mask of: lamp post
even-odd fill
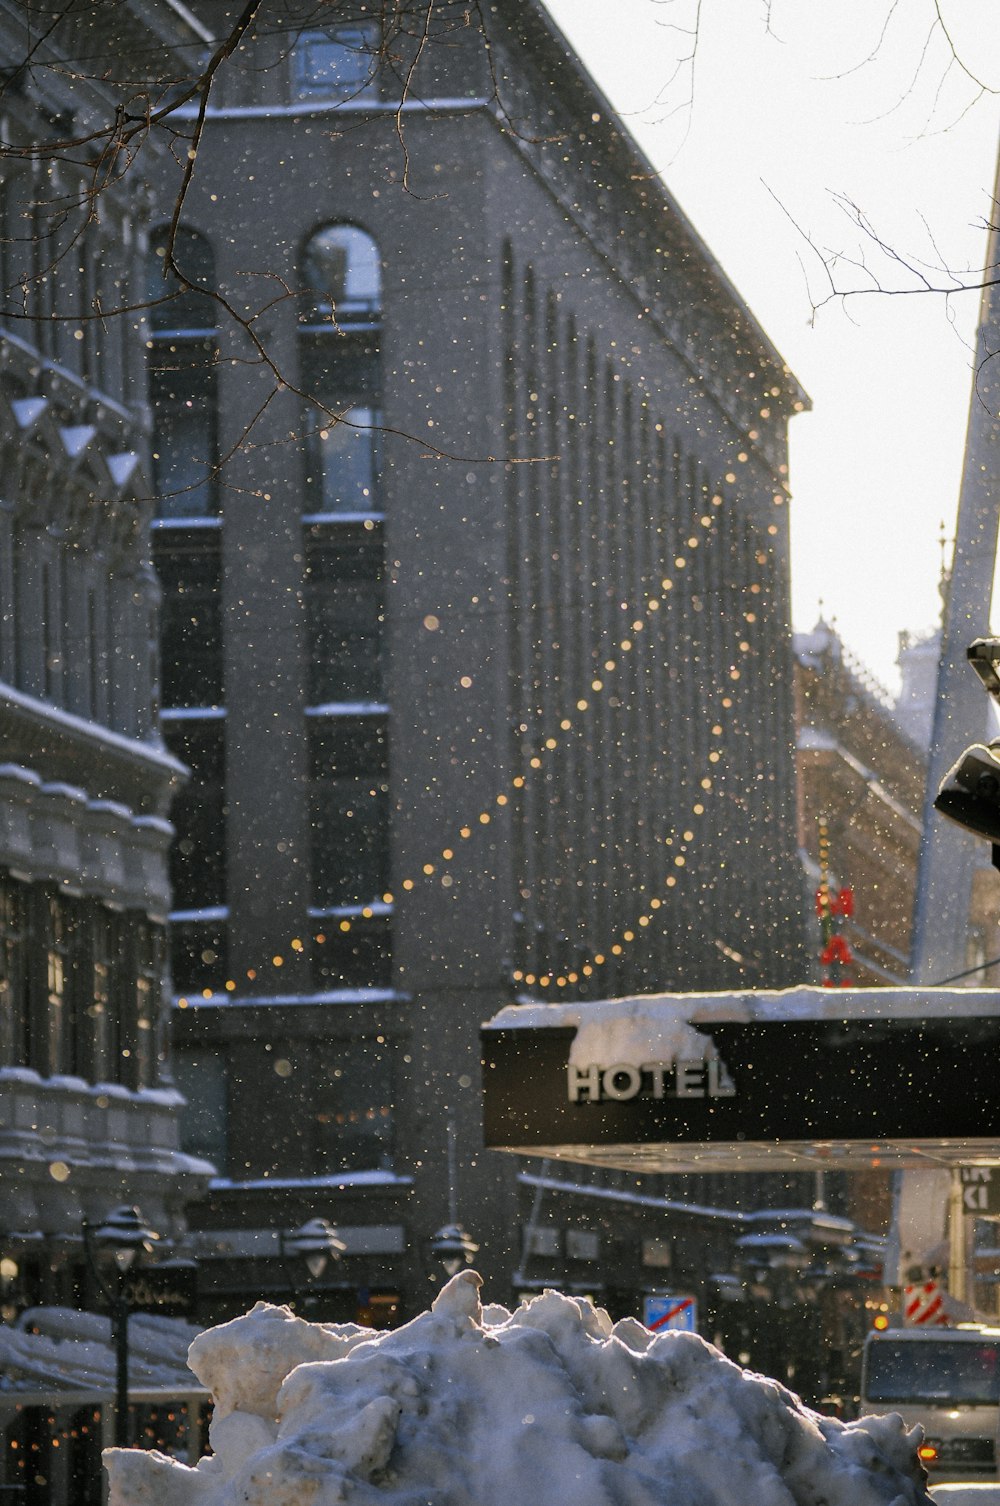
[[[443,1266],[447,1276],[451,1277],[470,1264],[479,1247],[457,1219],[457,1196],[456,1189],[457,1167],[457,1133],[454,1121],[447,1121],[448,1223],[436,1231],[430,1242],[430,1255]]]
[[[347,1247],[340,1239],[335,1228],[324,1218],[317,1217],[307,1221],[293,1231],[278,1230],[279,1249],[293,1303],[297,1306],[299,1300],[297,1286],[294,1276],[293,1260],[298,1259],[303,1262],[309,1275],[314,1281],[319,1279],[330,1262],[339,1260]]]
[[[148,1252],[159,1235],[144,1225],[140,1211],[134,1206],[122,1205],[112,1210],[102,1224],[95,1227],[85,1218],[82,1225],[85,1254],[92,1273],[109,1307],[113,1343],[116,1359],[115,1421],[114,1439],[116,1447],[129,1447],[128,1374],[128,1325],[129,1305],[127,1287],[128,1274],[137,1266],[143,1252]],[[112,1284],[106,1282],[98,1264],[97,1253],[100,1249],[112,1252],[117,1277]]]

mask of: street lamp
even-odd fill
[[[451,1277],[464,1267],[470,1265],[474,1256],[480,1248],[457,1220],[457,1130],[454,1120],[449,1119],[446,1125],[448,1186],[448,1222],[434,1233],[430,1240],[429,1250],[430,1256],[441,1264],[447,1276]]]
[[[470,1264],[479,1247],[459,1223],[451,1223],[440,1228],[432,1237],[430,1245],[430,1253],[442,1266],[449,1277],[454,1276],[460,1270]]]
[[[143,1252],[150,1251],[153,1243],[159,1236],[145,1225],[137,1206],[122,1205],[112,1210],[102,1224],[95,1227],[85,1218],[82,1224],[84,1247],[89,1267],[109,1307],[113,1343],[116,1359],[115,1423],[114,1438],[116,1447],[129,1447],[128,1374],[128,1324],[129,1306],[127,1280],[129,1273],[136,1268]],[[97,1261],[97,1251],[111,1251],[116,1269],[116,1278],[112,1285],[105,1281]]]
[[[294,1278],[292,1261],[297,1258],[303,1262],[310,1277],[318,1281],[330,1262],[339,1260],[347,1248],[344,1242],[339,1238],[335,1229],[325,1218],[317,1217],[304,1222],[299,1228],[287,1233],[283,1230],[278,1230],[279,1248],[293,1302],[298,1305],[297,1283]]]

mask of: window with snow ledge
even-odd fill
[[[314,1041],[300,1038],[238,1039],[228,1044],[227,1074],[230,1111],[230,1155],[239,1161],[241,1178],[309,1177],[348,1172],[393,1170],[394,1139],[394,1095],[391,1044],[371,1037]]]
[[[348,717],[315,717],[308,720],[310,771],[310,803],[312,904],[317,907],[372,903],[381,899],[388,886],[389,858],[389,823],[387,721],[386,716],[361,714]]]
[[[223,905],[199,909],[172,912],[169,927],[172,983],[176,992],[182,995],[200,993],[207,989],[214,992],[220,988],[220,979],[228,979],[228,939],[227,934],[228,910]]]
[[[330,28],[302,30],[296,39],[291,56],[293,98],[303,101],[363,101],[376,98],[379,55],[379,28],[375,22],[359,22]]]
[[[385,904],[346,907],[338,910],[337,914],[313,921],[311,958],[313,982],[318,989],[381,989],[390,987],[392,982],[392,918],[390,909]]]
[[[161,697],[164,708],[217,708],[223,705],[223,674],[221,596],[221,541],[216,533],[206,536],[201,529],[189,533],[172,529],[153,534],[153,560],[162,588],[161,623]]]
[[[359,527],[331,530],[314,525],[306,529],[304,596],[308,645],[308,695],[310,707],[339,702],[381,701],[384,695],[383,648],[384,606],[383,544],[377,532]]]
[[[147,294],[152,347],[149,358],[149,396],[154,420],[153,473],[159,517],[180,518],[211,516],[219,511],[217,476],[218,455],[216,372],[218,363],[217,312],[211,293],[215,286],[214,256],[208,240],[196,230],[180,225],[175,232],[172,251],[175,270],[169,265],[169,228],[164,226],[152,233],[147,270]]]
[[[377,243],[364,229],[352,224],[330,224],[313,231],[303,248],[300,262],[303,286],[300,304],[300,364],[303,390],[311,400],[304,416],[307,437],[305,486],[310,512],[326,515],[377,513],[380,509],[380,440],[382,384],[380,346],[382,303],[382,270]]]
[[[163,929],[141,912],[112,910],[97,899],[67,895],[50,885],[27,883],[5,872],[0,875],[0,1066],[27,1067],[44,1077],[71,1076],[89,1082],[115,1082],[132,1089],[151,1086],[156,1081],[156,1041],[162,991]]]
[[[224,904],[226,893],[225,717],[212,714],[163,719],[162,727],[167,748],[191,770],[191,777],[175,798],[171,814],[177,835],[171,849],[171,879],[175,908],[189,910]]]

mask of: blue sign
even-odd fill
[[[697,1308],[696,1299],[691,1296],[668,1295],[645,1296],[643,1311],[643,1321],[645,1326],[655,1332],[671,1329],[695,1332],[697,1328]]]

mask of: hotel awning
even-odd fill
[[[693,1172],[1000,1164],[1000,989],[827,989],[803,987],[780,992],[659,995],[579,1004],[523,1004],[507,1007],[482,1028],[485,1141],[487,1148],[639,1172]]]

